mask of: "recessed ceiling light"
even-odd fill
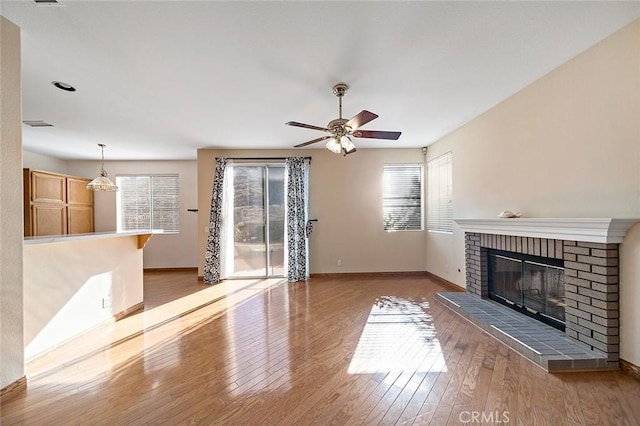
[[[64,5],[61,1],[57,0],[33,0],[37,7],[38,6],[64,6]]]
[[[62,90],[73,92],[77,90],[72,86],[66,83],[58,81],[52,81],[51,83],[56,87]]]

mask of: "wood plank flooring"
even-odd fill
[[[1,425],[156,425],[198,424],[301,425],[397,425],[498,424],[527,425],[638,425],[640,417],[640,382],[620,372],[549,374],[432,299],[436,291],[451,291],[435,281],[421,277],[313,278],[307,283],[288,283],[281,280],[230,281],[215,287],[198,282],[194,272],[156,272],[145,274],[145,311],[114,323],[107,324],[27,364],[28,388],[2,401],[0,420]]]

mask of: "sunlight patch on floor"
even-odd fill
[[[420,302],[392,296],[386,296],[377,299],[371,310],[348,369],[348,374],[368,374],[398,372],[436,372],[447,371],[445,362],[432,317],[428,312],[429,304],[425,301]]]
[[[260,393],[266,391],[284,393],[292,388],[290,355],[294,349],[290,347],[291,332],[289,321],[283,322],[279,320],[283,317],[288,318],[290,314],[289,293],[286,287],[281,291],[268,292],[270,302],[266,303],[259,299],[252,299],[245,304],[229,311],[226,321],[226,344],[230,348],[246,348],[246,340],[247,324],[251,324],[250,328],[253,332],[250,346],[251,358],[247,361],[247,350],[230,350],[228,356],[228,370],[236,373],[227,376],[228,383],[227,388],[232,396],[239,396]],[[281,306],[274,308],[276,298],[281,301]]]
[[[268,289],[286,282],[282,279],[254,279],[226,281],[121,320],[116,322],[110,321],[32,360],[25,365],[25,371],[28,377],[39,376],[40,383],[55,382],[78,383],[92,380],[109,370],[120,369],[157,351],[166,345],[173,344],[187,333],[191,333],[201,326],[203,322],[212,319],[252,297]],[[85,370],[85,374],[78,374],[73,378],[60,378],[54,373],[62,364],[66,365],[79,364],[92,366]],[[119,347],[118,351],[113,351],[113,347]],[[145,364],[145,369],[153,367]]]
[[[190,310],[195,309],[203,305],[222,298],[227,298],[234,294],[241,296],[232,298],[227,306],[232,306],[239,301],[259,293],[275,285],[279,285],[287,281],[281,278],[276,279],[245,279],[225,280],[218,284],[209,286],[199,291],[146,311],[143,313],[141,318],[144,322],[144,327],[149,327],[181,314]]]

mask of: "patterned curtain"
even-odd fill
[[[221,262],[222,233],[224,178],[227,162],[227,158],[216,158],[215,173],[211,205],[209,232],[205,257],[204,276],[204,282],[208,284],[218,284],[221,280],[221,271],[222,267]]]
[[[297,158],[287,158],[285,162],[286,196],[287,209],[285,214],[287,241],[287,277],[289,281],[303,281],[309,277],[308,266],[308,246],[306,233],[308,214],[308,201],[307,188],[309,159],[295,157]]]

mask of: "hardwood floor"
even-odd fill
[[[145,274],[145,312],[103,326],[27,364],[28,388],[2,401],[0,420],[3,425],[247,424],[286,425],[416,424],[609,425],[637,425],[640,418],[640,382],[620,372],[549,374],[432,299],[435,292],[451,290],[432,280],[418,277],[342,278],[314,278],[307,283],[288,283],[281,280],[232,281],[211,287],[198,282],[194,272],[156,272]]]

